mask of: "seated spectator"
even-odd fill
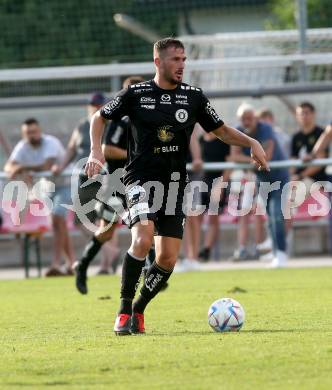
[[[307,155],[310,155],[314,148],[317,141],[324,132],[324,129],[316,124],[316,111],[314,105],[309,102],[303,102],[296,107],[296,118],[300,128],[297,133],[293,135],[291,143],[291,157],[299,159],[305,159]],[[314,181],[327,181],[328,177],[325,171],[325,167],[317,167],[311,166],[311,167],[292,169],[292,180],[296,181],[300,180],[307,179],[308,185]],[[328,152],[326,146],[315,152],[317,158],[327,158]]]
[[[29,118],[22,123],[22,140],[16,145],[5,166],[5,171],[11,179],[22,176],[31,183],[33,172],[50,171],[53,164],[57,163],[61,164],[64,157],[65,151],[60,141],[54,136],[43,134],[40,126],[37,120],[33,118]],[[53,247],[53,256],[51,266],[45,276],[59,276],[67,274],[73,274],[72,267],[75,260],[73,251],[68,233],[66,221],[66,209],[60,204],[71,204],[70,191],[64,180],[58,179],[55,184],[55,192],[50,196],[53,202],[52,217],[52,222],[54,234]],[[65,255],[67,263],[66,272],[61,271],[61,254]]]

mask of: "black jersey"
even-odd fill
[[[104,145],[108,145],[115,146],[122,149],[127,150],[127,140],[129,124],[129,117],[125,117],[117,121],[111,121],[107,127],[105,131],[103,142]],[[107,166],[109,174],[113,173],[116,169],[125,167],[126,159],[115,159],[109,158],[111,159],[106,159]]]
[[[301,159],[307,154],[311,153],[316,143],[320,136],[325,130],[320,127],[316,125],[310,133],[306,134],[301,130],[295,134],[293,136],[291,143],[291,153],[292,157],[300,158]],[[314,175],[313,174],[312,179],[316,181],[327,181],[327,175],[325,172],[325,166]],[[298,168],[296,171],[297,174],[303,171],[306,168]],[[325,151],[328,153],[328,150]]]
[[[125,169],[124,183],[129,184],[139,179],[168,181],[172,172],[180,172],[182,177],[186,177],[186,162],[191,135],[196,122],[200,123],[204,130],[208,132],[212,131],[224,124],[208,101],[201,89],[182,83],[172,90],[164,90],[157,86],[155,82],[151,80],[140,84],[132,85],[118,93],[116,97],[104,106],[100,111],[101,115],[106,119],[118,120],[127,115],[130,119],[130,130],[128,136],[128,157]]]

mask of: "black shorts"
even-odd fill
[[[169,182],[146,181],[142,180],[130,185],[126,186],[126,200],[129,213],[130,227],[134,226],[138,221],[151,220],[155,222],[155,234],[159,236],[164,236],[182,239],[185,220],[185,215],[183,211],[184,190],[187,183],[185,180],[168,183]]]

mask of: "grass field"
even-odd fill
[[[54,387],[65,389],[332,389],[332,268],[311,269],[233,271],[177,274],[172,277],[169,289],[161,294],[149,307],[146,314],[146,336],[115,337],[112,331],[113,323],[118,303],[119,277],[95,277],[90,279],[90,295],[82,297],[73,289],[73,278],[57,278],[50,280],[7,281],[0,284],[1,313],[0,320],[0,389],[45,389]],[[230,296],[241,302],[246,311],[246,322],[240,333],[218,334],[211,331],[207,324],[207,312],[210,302],[224,296]],[[235,286],[247,291],[242,293],[234,292]]]

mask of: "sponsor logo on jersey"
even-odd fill
[[[176,111],[175,116],[176,120],[181,123],[183,123],[187,121],[188,117],[188,112],[184,109],[180,109]]]
[[[174,137],[174,133],[173,133],[170,131],[169,130],[173,127],[169,125],[165,125],[157,129],[158,135],[158,139],[163,142],[170,142]]]
[[[110,102],[104,106],[102,110],[107,114],[109,114],[113,112],[121,103],[121,97],[119,96],[115,98]]]
[[[143,108],[152,110],[155,109],[155,105],[154,104],[150,105],[148,105],[144,104],[140,106]]]
[[[187,95],[180,95],[176,94],[175,96],[177,100],[176,99],[175,104],[182,105],[189,105],[188,100],[187,102],[188,98]]]
[[[153,91],[153,88],[139,88],[141,89],[136,89],[135,88],[134,93],[139,94],[147,92],[149,92]]]
[[[166,104],[170,105],[172,104],[171,100],[171,96],[168,94],[164,94],[161,96],[160,103],[161,104]]]
[[[221,121],[221,119],[214,109],[211,105],[210,102],[208,102],[205,108],[206,113],[212,118],[215,123],[217,123]]]
[[[172,152],[177,152],[179,151],[179,147],[178,145],[174,145],[172,146],[165,146],[161,148],[163,153]]]
[[[127,191],[126,195],[128,202],[129,206],[135,205],[146,197],[146,193],[145,189],[142,186],[136,185],[132,187]]]
[[[155,99],[150,97],[144,97],[144,96],[140,98],[140,103],[155,103]]]
[[[161,100],[164,102],[169,102],[171,100],[171,96],[168,94],[164,94],[161,96]]]
[[[177,145],[169,145],[171,146],[155,147],[154,148],[154,154],[160,154],[162,151],[162,153],[177,152],[179,151],[179,146]]]

